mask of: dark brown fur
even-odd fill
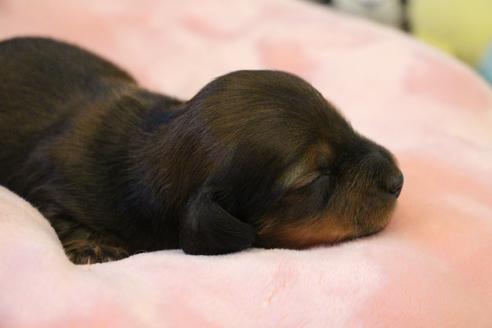
[[[400,190],[402,179],[391,154],[382,147],[357,134],[339,113],[311,86],[296,76],[276,71],[239,71],[217,78],[187,102],[154,93],[142,88],[125,72],[106,61],[77,47],[44,38],[18,38],[0,42],[0,182],[37,206],[55,228],[70,258],[76,263],[99,262],[121,258],[138,252],[180,247],[189,254],[219,254],[237,251],[253,246],[299,248],[348,239],[376,232],[385,226]]]

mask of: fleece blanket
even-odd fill
[[[68,261],[52,228],[35,208],[6,189],[0,189],[0,327],[396,327],[492,327],[492,91],[470,70],[454,60],[395,32],[362,21],[340,16],[317,4],[291,0],[249,1],[192,0],[182,1],[123,1],[1,0],[0,5],[0,38],[30,34],[57,37],[87,47],[125,67],[150,88],[187,99],[215,76],[240,68],[276,68],[299,74],[313,84],[342,111],[359,131],[391,149],[397,156],[406,180],[397,209],[387,229],[376,235],[330,247],[319,247],[304,251],[255,249],[224,256],[188,256],[177,250],[141,254],[113,263],[75,266]]]

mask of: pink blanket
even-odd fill
[[[331,247],[321,247],[305,251],[256,249],[225,256],[188,256],[177,250],[142,254],[121,261],[105,264],[74,266],[66,259],[57,237],[45,219],[27,203],[5,189],[0,189],[0,327],[370,327],[492,327],[492,92],[475,74],[457,62],[402,35],[367,23],[336,15],[317,5],[292,0],[248,1],[191,0],[183,1],[47,1],[3,0],[0,4],[0,38],[26,34],[49,35],[74,42],[100,53],[128,69],[145,85],[157,90],[187,98],[215,76],[239,68],[277,68],[297,73],[312,83],[329,99],[336,103],[359,131],[390,148],[399,159],[406,181],[399,205],[388,228],[378,235]]]

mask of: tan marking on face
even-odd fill
[[[394,207],[391,206],[365,220],[372,223],[360,226],[353,220],[327,216],[302,220],[301,222],[282,224],[282,220],[270,218],[266,220],[257,233],[257,244],[261,247],[276,247],[302,249],[324,244],[332,244],[346,240],[369,235],[376,233],[384,229],[389,222]]]
[[[354,237],[356,234],[356,229],[354,225],[338,223],[336,218],[325,217],[321,219],[312,219],[297,223],[283,226],[276,226],[273,224],[266,224],[259,230],[258,235],[259,243],[269,247],[304,248],[322,244],[330,244]]]
[[[281,178],[281,183],[289,189],[298,189],[310,183],[318,177],[320,173],[319,170],[320,166],[326,165],[328,164],[322,162],[329,160],[332,153],[328,145],[324,144],[319,144],[309,148],[301,159],[291,166]]]

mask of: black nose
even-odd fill
[[[403,186],[403,182],[404,180],[403,175],[399,172],[395,173],[388,176],[385,182],[385,190],[396,198],[399,196]]]

